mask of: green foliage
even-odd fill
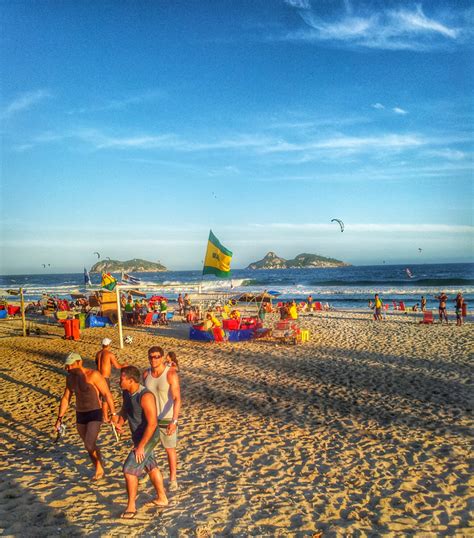
[[[152,262],[141,259],[133,259],[128,261],[110,260],[100,260],[91,267],[90,271],[91,273],[114,272],[158,272],[167,271],[167,268],[158,262]]]

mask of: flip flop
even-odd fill
[[[136,516],[137,512],[135,511],[126,511],[119,517],[122,519],[132,519]]]

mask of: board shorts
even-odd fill
[[[171,421],[167,419],[159,420],[158,421],[158,428],[160,435],[160,439],[161,443],[164,448],[176,448],[177,444],[177,437],[178,427],[175,431],[172,435],[166,435],[166,430],[168,425]]]
[[[102,409],[97,409],[83,412],[76,411],[76,424],[86,425],[90,422],[103,422],[103,416]]]
[[[160,438],[160,434],[157,428],[152,437],[146,445],[144,450],[145,454],[144,460],[140,463],[136,461],[134,450],[131,450],[123,466],[123,473],[140,477],[144,472],[149,473],[158,466],[154,453],[154,449]]]
[[[381,315],[382,311],[382,308],[380,307],[376,307],[375,310],[375,314],[377,315]]]

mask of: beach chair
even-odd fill
[[[401,302],[400,300],[398,310],[405,312],[406,310],[405,304],[402,300]]]
[[[272,332],[271,336],[277,340],[285,342],[286,341],[290,341],[295,344],[297,343],[299,330],[292,322],[292,320],[280,320],[276,325]]]
[[[393,310],[398,310],[398,305],[396,301],[394,300],[392,301],[393,305]]]
[[[433,324],[434,322],[433,312],[431,311],[427,311],[423,312],[423,320],[422,320],[418,323],[423,324]]]
[[[315,302],[313,308],[316,311],[321,311],[323,310],[321,302]]]

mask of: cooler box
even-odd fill
[[[105,327],[106,325],[110,325],[112,326],[113,324],[110,319],[111,318],[106,317],[93,315],[89,315],[86,320],[86,327],[92,327],[90,328],[99,327]]]
[[[0,319],[7,319],[8,315],[7,310],[3,309],[1,310],[0,311]]]
[[[86,321],[87,315],[84,313],[80,313],[75,315],[75,318],[79,320],[79,328],[82,330],[86,328]]]

